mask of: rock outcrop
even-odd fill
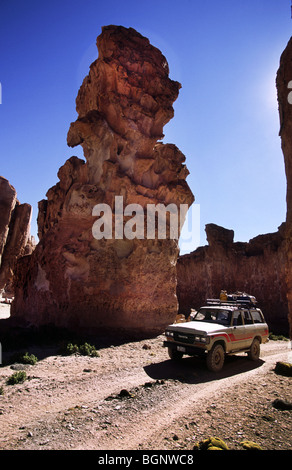
[[[39,203],[38,226],[39,243],[32,255],[22,258],[18,264],[15,286],[15,297],[11,312],[14,318],[23,318],[35,325],[51,324],[74,329],[123,329],[132,334],[145,335],[161,332],[176,316],[178,307],[176,292],[176,265],[178,253],[178,240],[168,232],[172,226],[171,214],[166,218],[167,234],[164,239],[156,228],[153,238],[146,235],[148,205],[155,208],[159,204],[180,210],[181,204],[189,207],[194,199],[186,181],[188,171],[184,163],[185,158],[175,145],[162,143],[164,125],[173,117],[173,103],[178,95],[180,84],[170,79],[167,61],[158,49],[152,46],[147,39],[131,28],[108,26],[97,39],[99,53],[79,91],[76,102],[78,119],[71,124],[66,141],[70,147],[82,145],[86,161],[72,156],[58,171],[59,182],[47,192],[47,198]]]
[[[22,256],[32,251],[33,248],[30,235],[30,223],[32,207],[28,204],[20,204],[17,198],[17,194],[15,189],[5,177],[0,177],[0,292],[5,297],[13,297],[13,278],[17,260]]]
[[[291,38],[281,56],[280,61],[280,65],[277,74],[276,81],[278,98],[280,121],[280,129],[279,134],[281,138],[281,143],[284,159],[287,182],[287,190],[286,197],[287,205],[285,238],[286,244],[286,272],[287,296],[289,313],[290,333],[290,337],[292,340],[292,96],[291,92],[292,88],[292,38]]]
[[[179,301],[179,312],[187,317],[192,309],[197,309],[204,304],[207,298],[218,298],[222,289],[231,294],[237,291],[246,292],[255,296],[258,302],[258,306],[262,308],[270,328],[275,333],[289,333],[288,316],[287,293],[285,266],[286,261],[285,240],[285,223],[281,226],[277,232],[270,234],[260,235],[254,238],[247,243],[239,242],[233,242],[234,232],[213,224],[207,224],[206,229],[207,240],[209,244],[179,258],[177,265],[177,272],[178,280],[177,293]]]

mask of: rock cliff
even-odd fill
[[[179,312],[188,316],[192,308],[197,309],[204,304],[207,298],[219,298],[221,290],[226,290],[229,294],[237,291],[246,292],[255,296],[258,302],[258,306],[262,308],[271,330],[275,333],[288,333],[288,316],[287,293],[285,266],[286,259],[285,244],[285,223],[280,227],[278,232],[257,236],[247,243],[233,242],[234,232],[213,224],[207,224],[206,229],[208,245],[200,248],[189,254],[181,256],[178,260],[177,266],[178,284],[177,291],[179,302]]]
[[[0,293],[7,297],[13,297],[13,278],[18,258],[32,251],[33,248],[31,244],[30,231],[31,207],[28,203],[20,204],[17,198],[17,194],[15,189],[5,177],[0,177]]]
[[[70,125],[66,141],[71,148],[81,144],[86,161],[72,156],[58,171],[59,182],[47,192],[47,198],[39,203],[38,226],[39,243],[32,255],[19,260],[15,283],[15,299],[12,306],[12,317],[25,319],[35,325],[49,324],[76,329],[124,329],[129,333],[145,335],[161,332],[176,316],[178,306],[176,294],[176,265],[178,253],[178,239],[170,234],[173,228],[172,215],[179,217],[181,204],[189,207],[194,199],[186,181],[188,173],[184,156],[175,145],[162,143],[164,125],[174,116],[173,103],[178,95],[180,84],[170,79],[167,61],[158,49],[151,45],[148,40],[133,29],[116,26],[106,26],[97,40],[99,54],[96,61],[91,64],[88,76],[84,80],[76,100],[77,120]],[[161,236],[157,223],[151,237],[147,237],[149,206],[157,208],[159,203],[162,208],[178,208],[178,214],[166,213],[166,237]]]
[[[289,313],[290,333],[292,339],[292,96],[291,92],[292,88],[292,38],[291,38],[281,56],[280,61],[280,65],[277,73],[276,82],[278,97],[280,124],[280,129],[279,134],[281,138],[281,143],[284,159],[287,182],[287,188],[286,199],[287,203],[286,224],[285,240],[286,246],[286,270],[287,296]]]

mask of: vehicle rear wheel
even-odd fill
[[[221,370],[223,366],[225,358],[225,352],[223,346],[220,344],[215,344],[209,352],[208,351],[207,358],[207,368],[213,372],[217,372]]]
[[[251,360],[256,361],[259,359],[260,353],[260,343],[258,339],[254,339],[250,349],[248,353],[248,358]]]
[[[170,358],[170,359],[174,360],[178,360],[182,358],[183,357],[183,353],[179,351],[178,351],[175,349],[169,347],[168,350],[168,354]]]

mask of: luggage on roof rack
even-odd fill
[[[256,304],[257,302],[255,297],[251,295],[247,294],[243,292],[236,292],[236,293],[228,295],[228,300],[243,301],[249,303]]]
[[[234,293],[236,294],[229,294],[222,296],[221,294],[219,299],[207,299],[207,304],[210,305],[233,305],[244,306],[248,307],[255,306],[257,302],[255,297],[245,293],[239,292]]]

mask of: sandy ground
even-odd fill
[[[265,450],[292,450],[292,411],[275,409],[273,402],[277,398],[292,402],[292,378],[278,375],[274,371],[276,361],[292,361],[290,343],[283,341],[270,341],[261,348],[261,360],[256,363],[250,362],[244,354],[227,358],[223,371],[217,374],[207,371],[204,360],[186,357],[178,362],[169,361],[166,349],[162,347],[163,336],[151,339],[120,344],[109,344],[99,348],[99,357],[77,356],[65,356],[58,353],[55,345],[43,347],[35,346],[30,349],[39,359],[35,365],[20,365],[11,360],[0,366],[0,450],[132,450],[192,450],[196,443],[210,436],[217,436],[224,440],[231,450],[242,450],[242,441],[249,440],[257,443]],[[18,369],[26,370],[27,378],[22,384],[8,385],[6,380]],[[7,308],[0,304],[1,319],[7,314]],[[7,352],[3,351],[3,362]]]

